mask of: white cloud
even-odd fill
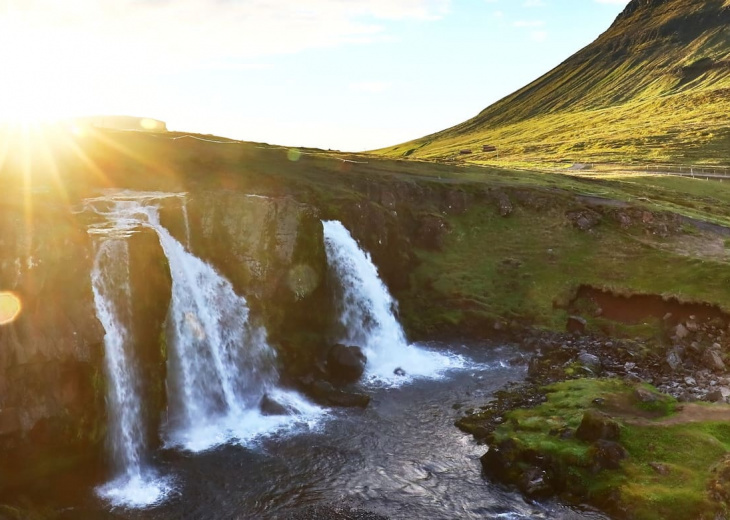
[[[448,12],[451,0],[311,0],[305,2],[290,0],[117,0],[113,2],[94,0],[5,0],[6,8],[0,12],[0,37],[10,29],[16,39],[22,32],[32,44],[35,40],[46,48],[46,53],[56,53],[68,59],[68,55],[83,56],[87,64],[109,70],[129,69],[134,70],[176,68],[221,62],[230,63],[238,59],[245,65],[260,57],[301,51],[306,49],[356,43],[365,43],[387,37],[385,22],[397,20],[435,20]],[[0,63],[8,50],[18,45],[0,47]]]
[[[391,87],[391,84],[387,82],[377,81],[371,81],[369,82],[364,82],[352,83],[349,85],[349,89],[357,92],[370,93],[381,93],[387,90]]]
[[[542,42],[546,40],[548,36],[548,32],[546,31],[535,31],[531,32],[530,36],[532,40],[538,42]]]

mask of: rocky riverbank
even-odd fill
[[[726,518],[728,481],[725,472],[730,435],[725,423],[730,419],[728,403],[730,379],[726,363],[730,345],[726,319],[717,318],[701,320],[692,315],[680,320],[667,315],[661,335],[651,340],[606,338],[586,335],[544,333],[532,334],[522,342],[526,353],[510,362],[527,364],[528,376],[524,382],[511,384],[495,394],[494,399],[480,408],[466,410],[455,424],[490,448],[481,459],[484,473],[491,480],[515,487],[532,500],[555,496],[571,503],[587,503],[600,508],[619,518]]]

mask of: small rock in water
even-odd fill
[[[394,370],[394,375],[403,377],[404,376],[406,375],[406,371],[399,367]]]
[[[259,404],[259,408],[262,414],[266,416],[283,415],[290,415],[289,410],[283,405],[276,401],[267,394],[264,394]]]

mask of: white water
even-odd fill
[[[99,494],[117,506],[132,507],[144,507],[157,503],[163,499],[169,490],[168,482],[157,475],[145,462],[146,455],[145,432],[142,426],[142,414],[138,374],[135,369],[134,357],[130,351],[130,335],[126,325],[129,321],[132,300],[129,276],[129,254],[127,241],[117,239],[99,240],[92,275],[92,286],[97,315],[105,330],[105,356],[108,385],[107,397],[109,420],[109,446],[116,475],[113,481],[99,488]]]
[[[360,346],[367,356],[366,377],[371,381],[388,384],[398,384],[416,377],[439,377],[445,370],[462,367],[465,361],[457,356],[440,354],[408,343],[403,330],[396,317],[397,304],[380,278],[376,267],[372,262],[369,254],[362,250],[346,228],[338,221],[323,221],[326,254],[330,268],[334,270],[341,285],[341,295],[339,319],[343,332],[337,340],[341,343]],[[400,368],[405,372],[405,376],[396,375],[395,371]]]
[[[264,329],[250,325],[248,304],[244,298],[236,294],[231,284],[209,265],[193,255],[161,225],[157,205],[161,199],[180,196],[172,194],[124,192],[87,201],[95,211],[106,218],[106,223],[94,227],[93,233],[128,236],[141,226],[155,230],[169,264],[172,281],[172,297],[167,317],[169,422],[166,433],[168,444],[196,452],[201,451],[232,441],[244,443],[264,434],[300,426],[312,427],[325,412],[293,392],[284,392],[277,387],[278,374],[275,368],[275,351],[268,345]],[[281,404],[291,413],[284,415],[265,416],[259,411],[259,404],[265,393]]]

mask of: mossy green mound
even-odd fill
[[[543,472],[553,491],[572,501],[591,503],[619,517],[651,520],[725,518],[730,510],[730,422],[718,420],[724,414],[730,417],[730,407],[723,405],[679,405],[673,398],[657,393],[647,385],[638,386],[614,379],[581,379],[554,384],[546,388],[547,402],[533,408],[513,410],[505,415],[505,422],[495,430],[490,446],[500,455],[484,456],[485,470],[524,488],[526,476]],[[591,414],[618,426],[618,435],[613,438],[596,439],[580,433]],[[702,418],[703,407],[712,411]],[[503,464],[503,468],[494,468],[495,461]]]

